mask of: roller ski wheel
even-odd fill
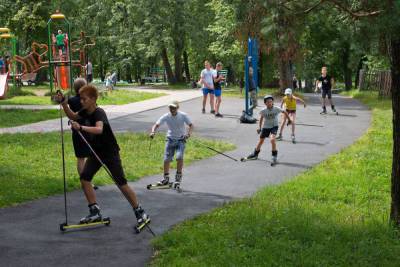
[[[182,188],[180,187],[180,183],[179,182],[175,182],[175,184],[174,182],[172,188],[178,192],[178,193],[182,193]]]
[[[134,228],[135,231],[138,235],[143,229],[143,228],[151,222],[150,218],[148,218],[142,222],[138,223]]]
[[[61,224],[60,225],[60,231],[65,232],[66,230],[66,226],[68,226],[68,224],[67,223],[63,223]]]

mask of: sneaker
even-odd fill
[[[282,140],[282,136],[280,133],[276,138],[276,140],[281,141]]]
[[[182,173],[176,173],[175,179],[175,183],[180,183],[182,180]]]
[[[150,220],[150,218],[145,212],[143,208],[139,205],[138,207],[134,209],[134,211],[138,224],[140,224],[145,223],[145,222]]]
[[[254,150],[253,153],[252,153],[246,158],[251,159],[258,159],[258,155],[260,151],[258,151]]]
[[[215,110],[211,110],[210,112],[211,114],[215,114]]]
[[[202,109],[202,113],[205,114],[205,109]]]
[[[99,206],[96,204],[93,205],[89,206],[89,215],[88,215],[80,220],[80,222],[81,224],[95,222],[103,220],[101,215]]]
[[[224,116],[222,114],[218,113],[216,113],[215,116],[216,117],[222,118]]]

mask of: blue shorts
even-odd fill
[[[215,88],[214,93],[216,97],[220,97],[222,94],[222,89],[216,89]]]
[[[184,139],[175,140],[170,138],[167,138],[165,148],[164,157],[164,161],[169,161],[170,163],[173,159],[175,153],[176,151],[176,160],[183,160],[184,153],[185,147],[185,143]]]
[[[202,88],[203,92],[204,97],[205,96],[209,94],[214,94],[214,89]]]

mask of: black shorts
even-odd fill
[[[127,182],[122,166],[122,164],[119,153],[111,156],[103,158],[104,157],[100,157],[104,163],[110,171],[113,177],[115,183],[120,186],[127,184]],[[93,155],[86,160],[84,168],[80,176],[80,179],[90,182],[94,176],[97,172],[102,166],[98,160]]]
[[[293,113],[294,115],[296,112],[296,110],[290,110],[286,109],[286,112],[289,114]]]
[[[322,89],[322,98],[326,98],[327,95],[329,100],[330,99],[331,99],[332,96],[331,89],[325,89],[327,90]]]
[[[85,158],[91,156],[91,152],[89,148],[85,142],[82,139],[77,132],[73,130],[72,135],[73,144],[75,155],[78,158]]]
[[[276,135],[278,131],[278,126],[276,126],[272,128],[263,128],[260,135],[260,138],[265,139],[263,138],[267,138],[271,135],[270,134]]]
[[[87,77],[86,81],[87,79],[87,83],[91,83],[93,79],[93,75],[92,74],[88,74]]]

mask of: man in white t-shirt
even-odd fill
[[[87,83],[91,83],[93,79],[93,69],[92,64],[90,60],[89,59],[85,67],[86,69],[86,77]]]
[[[202,113],[205,113],[205,108],[208,94],[210,94],[210,105],[211,111],[209,111],[213,114],[215,114],[214,103],[214,78],[216,77],[216,73],[211,67],[210,63],[206,60],[204,63],[205,67],[206,68],[201,71],[200,80],[201,85],[202,83],[203,98],[202,109]]]
[[[157,122],[153,125],[150,137],[153,138],[157,129],[163,124],[166,123],[168,128],[167,137],[164,156],[164,175],[163,179],[157,184],[161,185],[165,185],[169,184],[169,175],[170,163],[173,159],[173,158],[176,151],[177,169],[174,187],[179,188],[182,179],[183,159],[185,147],[186,140],[190,137],[193,129],[193,125],[190,119],[186,113],[178,111],[179,107],[179,103],[177,101],[173,101],[168,105],[170,112],[165,114],[159,118]],[[190,127],[186,130],[186,125]]]

